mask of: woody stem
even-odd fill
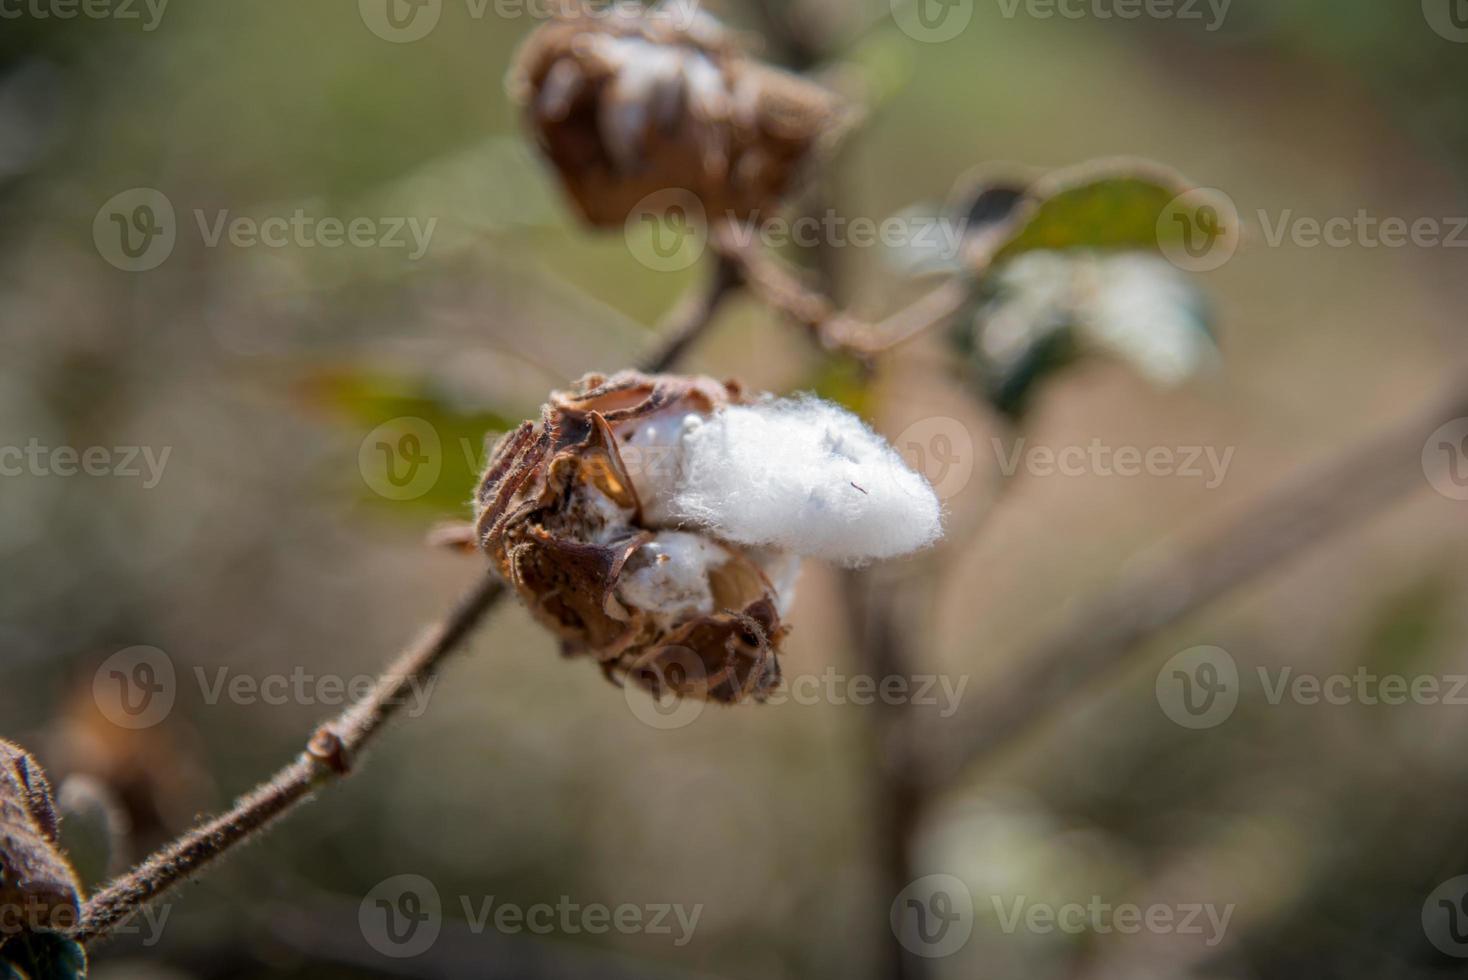
[[[236,802],[232,808],[168,844],[131,871],[105,886],[86,903],[74,939],[85,945],[104,939],[140,908],[201,871],[275,823],[327,785],[351,773],[369,745],[409,700],[404,695],[429,683],[454,651],[460,649],[506,592],[502,581],[486,573],[461,597],[449,613],[400,654],[376,682],[369,695],[317,729],[302,754]],[[678,307],[665,323],[658,347],[644,359],[643,369],[654,373],[668,370],[711,324],[721,306],[739,283],[735,268],[721,260],[707,284]]]
[[[87,902],[74,938],[85,945],[106,937],[134,912],[261,832],[331,782],[347,775],[375,735],[410,701],[403,695],[433,678],[448,655],[458,649],[504,593],[503,585],[487,573],[461,598],[449,614],[406,648],[375,684],[371,694],[316,730],[304,752],[263,784],[239,799],[231,810],[194,829],[164,847],[127,874],[106,886]]]

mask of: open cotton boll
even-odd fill
[[[704,53],[688,48],[655,43],[641,38],[592,35],[592,50],[617,70],[602,100],[599,127],[605,145],[621,173],[634,173],[644,165],[652,126],[668,132],[677,126],[679,113],[687,110],[698,123],[722,122],[728,115],[731,101],[722,72]],[[717,137],[702,130],[696,135],[715,162],[726,149]]]
[[[799,554],[773,548],[751,549],[750,555],[770,582],[772,587],[778,613],[783,617],[789,614],[793,606],[796,586],[802,568],[802,560]]]
[[[628,605],[675,619],[684,619],[713,612],[714,605],[709,572],[729,561],[729,555],[722,548],[696,534],[664,531],[638,549],[631,559],[617,586],[617,597]]]
[[[623,437],[620,449],[623,462],[641,504],[644,523],[651,527],[664,527],[679,524],[679,517],[671,510],[684,470],[684,434],[701,420],[699,414],[676,408],[655,413],[636,423],[636,428]]]
[[[853,415],[827,402],[808,400],[771,400],[757,405],[724,407],[707,419],[684,421],[682,471],[670,515],[703,527],[727,541],[749,546],[771,546],[798,554],[849,564],[903,555],[932,544],[941,534],[941,506],[931,487],[888,444]]]
[[[702,376],[623,374],[587,376],[570,389],[552,392],[538,420],[528,420],[496,444],[475,497],[475,533],[495,569],[537,619],[560,637],[565,652],[594,660],[611,680],[642,687],[660,698],[667,693],[727,704],[765,700],[780,684],[779,646],[790,629],[783,621],[798,570],[798,560],[776,548],[746,548],[670,514],[668,523],[653,519],[675,498],[689,426],[725,405],[748,401],[740,385]]]

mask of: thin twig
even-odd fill
[[[742,236],[736,228],[725,225],[710,228],[710,242],[721,256],[738,267],[749,290],[761,302],[811,331],[818,340],[822,339],[822,327],[838,313],[836,304],[820,291],[804,282],[798,274],[770,255],[755,240],[741,240]]]
[[[679,360],[689,347],[698,340],[713,322],[720,307],[742,283],[741,271],[735,263],[721,255],[716,258],[708,282],[693,289],[668,316],[660,328],[658,344],[643,361],[642,366],[647,373],[659,373],[666,370]]]
[[[235,803],[234,807],[162,848],[136,868],[103,888],[87,902],[75,938],[84,944],[101,940],[140,908],[255,836],[327,785],[349,774],[372,740],[409,700],[406,695],[433,679],[451,653],[460,648],[506,591],[502,582],[486,573],[458,602],[449,614],[403,652],[379,679],[368,696],[316,730],[303,754]],[[669,317],[659,346],[644,359],[643,369],[655,373],[669,369],[712,322],[718,309],[739,283],[738,269],[721,260],[708,283]]]
[[[821,347],[865,359],[884,352],[948,322],[960,311],[971,293],[971,284],[961,276],[949,279],[882,321],[870,324],[840,309],[829,297],[803,281],[798,273],[751,242],[740,242],[733,233],[713,231],[711,238],[722,257],[737,265],[748,288],[761,302],[808,330]]]
[[[961,310],[971,295],[972,285],[962,277],[949,279],[882,321],[872,324],[840,316],[826,326],[827,341],[840,347],[857,351],[867,356],[892,349],[930,330],[944,326]]]
[[[87,902],[75,938],[84,944],[103,938],[142,906],[226,854],[233,846],[243,843],[328,784],[349,773],[375,734],[410,700],[404,695],[436,674],[445,658],[459,647],[499,599],[505,587],[487,573],[459,601],[450,614],[402,653],[375,685],[372,694],[317,730],[304,753],[264,784],[239,800],[233,808],[161,849],[133,871],[102,889]]]
[[[1429,434],[1445,422],[1468,415],[1468,379],[1464,379],[1402,426],[1353,446],[1323,465],[1311,467],[1248,507],[1208,537],[1172,557],[1137,572],[1095,598],[1045,642],[1017,661],[1017,668],[966,712],[958,734],[932,738],[932,745],[955,745],[956,749],[930,759],[924,782],[936,791],[1041,722],[1162,629],[1307,551],[1333,534],[1350,529],[1425,483],[1421,465],[1421,450]]]

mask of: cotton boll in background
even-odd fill
[[[671,510],[678,516],[733,542],[751,546],[770,545],[799,554],[852,565],[907,554],[932,544],[941,534],[941,506],[930,486],[888,444],[853,415],[824,401],[808,400],[771,400],[757,405],[731,407],[685,428],[682,478]]]

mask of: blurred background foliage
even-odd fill
[[[345,4],[197,1],[170,3],[155,31],[124,20],[6,19],[0,36],[0,444],[172,447],[165,478],[153,489],[124,478],[5,477],[0,484],[0,720],[58,775],[92,772],[130,787],[143,849],[272,771],[328,707],[204,704],[192,672],[370,674],[481,567],[422,543],[432,519],[461,517],[482,434],[533,414],[547,390],[587,370],[625,367],[696,272],[650,272],[621,239],[580,232],[521,135],[501,89],[511,50],[535,24],[448,2],[433,34],[413,44],[386,44]],[[867,386],[753,303],[742,300],[692,356],[691,366],[776,391],[815,387],[859,402],[890,435],[935,416],[959,419],[972,437],[975,478],[948,503],[953,534],[923,633],[928,668],[984,686],[1077,598],[1301,465],[1412,409],[1463,353],[1464,256],[1450,249],[1270,248],[1251,214],[1456,216],[1468,208],[1468,49],[1430,31],[1416,2],[1235,0],[1220,31],[1189,22],[1011,17],[985,2],[957,41],[921,45],[894,28],[884,3],[791,0],[773,13],[833,39],[825,70],[869,95],[875,108],[819,192],[839,213],[879,218],[946,197],[969,169],[995,159],[1051,167],[1114,154],[1151,156],[1233,196],[1253,233],[1236,259],[1203,280],[1215,304],[1226,368],[1195,387],[1156,392],[1114,365],[1092,365],[1044,393],[1025,431],[1033,445],[1210,445],[1238,450],[1222,487],[1168,478],[1029,477],[975,537],[998,480],[990,431],[933,339],[903,351]],[[388,737],[363,773],[185,894],[157,947],[125,939],[98,954],[96,977],[654,976],[797,977],[863,975],[887,913],[869,847],[864,709],[834,704],[709,712],[676,734],[649,729],[592,670],[560,662],[550,638],[507,607],[435,693],[431,712]],[[1152,684],[1165,657],[1197,643],[1225,646],[1243,669],[1468,671],[1464,506],[1428,492],[1153,642],[1133,666],[950,793],[922,829],[922,870],[960,875],[978,894],[1062,901],[1237,903],[1227,940],[1214,949],[1166,936],[1005,934],[986,903],[969,946],[934,967],[940,977],[1431,977],[1462,971],[1423,941],[1419,909],[1433,886],[1468,869],[1464,709],[1244,705],[1220,730],[1188,733],[1159,712]],[[360,939],[356,905],[381,879],[424,874],[444,893],[511,900],[704,904],[697,937],[682,949],[657,936],[472,937],[458,920],[428,958],[388,963]],[[400,249],[206,248],[193,214],[272,215],[438,219],[430,250],[416,262]],[[165,649],[186,678],[174,716],[146,736],[99,730],[86,693],[98,660],[132,643]],[[425,499],[395,504],[365,493],[356,452],[373,427],[402,414],[430,417],[444,433],[444,473]],[[179,211],[178,246],[159,270],[130,276],[100,260],[90,234],[101,203],[135,185],[159,188]],[[851,669],[830,571],[804,575],[785,672]],[[887,313],[911,290],[874,248],[836,254],[837,289],[858,311]],[[718,11],[753,29],[764,20],[732,3]]]

